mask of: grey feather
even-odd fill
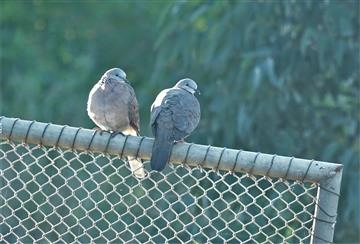
[[[164,169],[170,157],[171,150],[173,145],[172,141],[168,139],[170,133],[171,132],[166,129],[160,128],[157,131],[157,135],[153,146],[152,153],[151,164],[151,168],[154,170],[160,171]]]
[[[163,169],[170,159],[171,149],[174,142],[182,140],[191,134],[191,133],[198,125],[200,118],[200,105],[194,94],[196,92],[197,86],[195,82],[189,79],[182,79],[172,88],[163,90],[157,97],[152,105],[150,122],[155,139],[152,152],[151,163],[152,169],[161,171]]]
[[[97,126],[103,130],[115,132],[121,132],[128,135],[138,136],[140,132],[139,119],[138,104],[134,90],[127,81],[125,72],[118,68],[114,68],[107,71],[102,77],[94,86],[90,92],[87,105],[87,111],[89,116]],[[130,158],[128,160],[133,173],[139,178],[143,178],[145,174],[141,160]]]

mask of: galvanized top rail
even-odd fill
[[[185,164],[191,166],[199,166],[216,170],[248,173],[255,175],[263,175],[275,178],[281,178],[306,182],[317,182],[334,176],[342,169],[342,165],[319,161],[302,159],[292,157],[280,156],[256,152],[215,147],[190,143],[179,143],[174,145],[170,161],[175,164]],[[135,156],[147,160],[151,158],[153,138],[143,137],[125,136],[119,135],[111,137],[109,133],[100,133],[94,130],[38,122],[11,118],[1,117],[0,122],[0,139],[7,139],[18,142],[24,142],[32,144],[40,144],[46,146],[53,146],[66,149],[70,148],[81,151],[87,150],[102,153],[107,153],[112,155],[131,156]]]

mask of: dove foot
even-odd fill
[[[95,127],[92,129],[98,131],[101,136],[104,132],[111,133],[111,132],[104,130],[102,130],[102,129],[98,127]]]
[[[112,135],[110,137],[112,138],[119,134],[120,134],[125,137],[125,134],[120,131],[110,131],[108,132]]]
[[[183,139],[179,139],[181,140],[174,141],[174,144],[183,143],[185,143],[185,140]]]
[[[124,134],[120,131],[114,131],[106,130],[102,130],[102,129],[98,127],[94,127],[93,129],[100,132],[98,133],[101,135],[103,135],[103,133],[109,133],[111,138],[115,137],[116,135],[121,134],[123,136],[125,136],[125,134]]]

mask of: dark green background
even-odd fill
[[[19,117],[24,119],[86,127],[94,127],[86,114],[86,103],[88,92],[106,69],[113,67],[120,67],[125,70],[136,91],[140,105],[142,134],[150,136],[149,124],[149,108],[159,90],[172,86],[180,78],[189,77],[197,81],[203,94],[199,97],[202,108],[201,122],[189,141],[233,148],[341,163],[345,165],[335,240],[339,242],[359,241],[360,218],[359,205],[359,87],[359,30],[360,26],[359,0],[335,1],[124,1],[41,1],[8,1],[0,0],[1,45],[1,94],[0,113],[8,117]]]

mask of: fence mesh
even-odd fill
[[[118,157],[88,152],[80,152],[55,148],[1,141],[0,146],[1,187],[0,210],[0,230],[1,240],[9,242],[52,242],[61,241],[66,243],[75,242],[172,242],[240,242],[247,243],[260,242],[287,243],[310,242],[318,186],[314,184],[252,176],[240,173],[218,172],[196,168],[191,169],[183,166],[171,167],[160,173],[151,171],[145,179],[139,180],[133,176],[127,164]],[[149,170],[149,165],[145,161],[145,168]]]

